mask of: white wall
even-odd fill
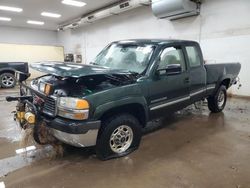
[[[32,29],[17,27],[0,26],[0,43],[22,44],[41,45],[50,45],[54,46],[58,45],[57,36],[57,32],[55,31],[40,30],[36,29]]]
[[[240,62],[242,65],[240,76],[243,87],[239,90],[234,87],[232,93],[239,95],[250,96],[250,61],[250,4],[250,0],[204,0],[202,6],[201,15],[197,17],[192,17],[171,22],[165,19],[159,20],[153,16],[150,8],[143,7],[122,14],[118,16],[113,16],[97,22],[88,26],[85,26],[76,30],[70,30],[58,33],[58,41],[65,46],[65,52],[82,53],[85,62],[91,61],[98,52],[111,41],[132,38],[170,38],[187,39],[199,41],[203,50],[205,59],[211,62]]]
[[[9,62],[22,61],[32,63],[42,61],[63,61],[64,57],[64,51],[63,47],[58,46],[59,44],[57,38],[57,32],[55,31],[40,30],[36,29],[32,29],[17,27],[0,26],[0,62],[4,62],[8,61]],[[41,75],[39,72],[30,69],[31,74],[31,78]]]

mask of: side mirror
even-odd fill
[[[15,72],[15,77],[18,82],[22,82],[26,80],[30,77],[30,73],[25,73],[18,71]]]
[[[180,64],[169,64],[171,65],[167,65],[166,68],[161,68],[157,70],[157,75],[174,75],[181,74],[182,72],[182,68]]]

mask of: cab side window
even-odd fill
[[[187,46],[186,49],[189,61],[189,64],[191,68],[198,67],[200,67],[202,63],[201,60],[201,58],[197,49],[195,46]]]
[[[163,50],[163,51],[160,58],[160,61],[158,69],[163,69],[167,67],[169,65],[173,64],[177,64],[181,65],[182,69],[182,72],[186,70],[186,67],[183,52],[181,47],[168,47]]]

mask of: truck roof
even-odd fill
[[[113,43],[144,43],[158,45],[162,45],[170,43],[182,43],[189,42],[198,43],[195,41],[187,40],[171,39],[129,39],[125,40],[116,41]]]

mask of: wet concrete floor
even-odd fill
[[[202,188],[206,187],[221,188],[250,188],[250,182],[250,101],[239,99],[230,99],[224,112],[217,114],[210,114],[207,108],[200,110],[188,108],[157,122],[153,122],[150,127],[146,129],[139,149],[133,153],[126,157],[103,162],[98,160],[95,155],[92,148],[82,149],[70,147],[66,149],[64,157],[58,158],[52,158],[47,155],[51,150],[51,148],[43,149],[38,148],[29,152],[18,154],[19,149],[24,146],[20,146],[21,132],[15,123],[10,112],[14,110],[15,103],[8,103],[1,100],[4,95],[0,90],[0,186],[33,188],[40,187],[82,187],[95,188],[99,187],[106,188],[118,187],[149,188],[164,188],[168,187],[181,188]]]

